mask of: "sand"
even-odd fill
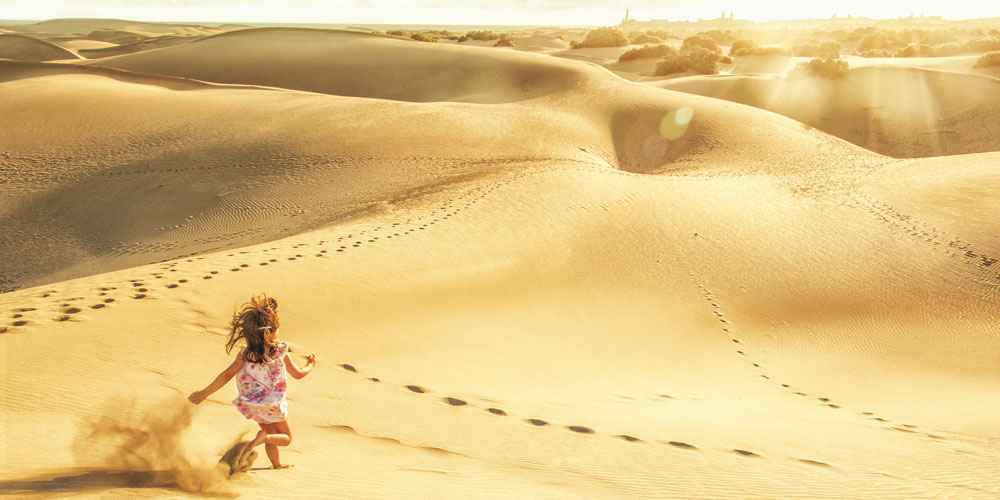
[[[994,498],[1000,494],[998,435],[991,397],[998,392],[1000,256],[997,152],[894,160],[787,117],[745,105],[626,81],[595,65],[525,52],[394,40],[354,33],[301,30],[254,30],[77,65],[0,62],[0,115],[12,118],[0,137],[3,280],[0,296],[3,434],[9,438],[0,459],[0,492],[20,496],[182,496],[198,492],[291,498],[859,498]],[[231,385],[195,409],[182,399],[225,367],[224,327],[235,307],[259,290],[281,300],[282,337],[321,357],[317,372],[289,387],[294,443],[282,453],[294,470],[254,470],[227,480],[215,461],[254,428],[231,408]],[[980,79],[959,79],[950,84],[979,89]]]
[[[853,69],[845,79],[834,81],[810,78],[787,78],[783,75],[734,75],[701,76],[668,80],[654,84],[665,88],[725,99],[762,108],[782,114],[876,152],[899,158],[925,157],[995,151],[1000,150],[1000,80],[988,76],[914,66],[897,66],[865,66]]]
[[[78,55],[72,51],[50,42],[34,37],[18,34],[0,34],[0,59],[6,59],[37,62],[72,59],[79,59]]]

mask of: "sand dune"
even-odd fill
[[[710,76],[668,80],[656,84],[660,87],[730,100],[780,113],[864,147],[893,157],[921,157],[993,151],[1000,150],[1000,80],[976,75],[903,67],[864,67],[852,70],[848,78],[840,81],[805,79],[788,79],[773,76],[741,75]]]
[[[0,457],[0,495],[179,496],[196,492],[250,497],[484,498],[997,498],[998,435],[990,401],[999,389],[1000,220],[996,202],[999,152],[897,161],[783,116],[723,100],[628,82],[594,65],[513,51],[417,43],[332,32],[266,30],[245,32],[103,60],[130,71],[87,65],[0,62],[0,114],[15,124],[0,135],[2,287],[20,289],[0,294],[3,432],[12,436]],[[321,358],[317,372],[291,386],[290,419],[296,440],[283,452],[293,471],[257,470],[228,481],[213,463],[253,427],[231,408],[232,386],[194,409],[181,398],[224,368],[223,328],[234,307],[260,289],[281,300],[282,336]],[[937,96],[935,102],[954,107],[971,96]],[[990,88],[981,79],[961,80],[973,92]],[[874,86],[859,70],[851,80]],[[693,87],[726,80],[698,78]]]
[[[87,34],[96,31],[108,31],[129,32],[146,36],[152,36],[170,34],[175,35],[200,36],[218,33],[225,30],[224,28],[194,24],[176,23],[156,23],[126,20],[108,19],[82,19],[54,19],[31,24],[21,24],[16,26],[17,32],[32,33]]]
[[[140,41],[122,45],[116,45],[104,47],[94,47],[79,51],[81,55],[89,59],[94,59],[103,58],[161,48],[188,43],[198,40],[201,37],[162,35],[161,36],[146,38]]]
[[[571,87],[580,79],[582,70],[575,65],[538,55],[484,48],[414,42],[355,32],[296,29],[269,28],[238,31],[167,49],[103,59],[95,64],[141,72],[187,77],[216,82],[264,85],[331,94],[423,102],[432,101],[451,101],[489,103],[517,101],[545,95]]]
[[[774,115],[749,127],[758,111],[714,100],[639,86],[626,86],[606,72],[593,72],[581,93],[553,96],[548,106],[495,105],[487,112],[478,105],[443,103],[435,106],[213,84],[177,78],[150,77],[109,69],[74,66],[5,63],[0,68],[0,94],[5,95],[2,111],[24,125],[9,132],[6,171],[12,196],[6,198],[3,213],[10,227],[34,228],[32,239],[10,233],[2,242],[3,254],[31,255],[8,268],[3,284],[7,288],[89,274],[96,268],[112,269],[215,248],[228,248],[330,223],[373,202],[352,198],[350,185],[363,197],[380,196],[385,203],[432,181],[421,170],[440,173],[440,165],[448,165],[448,176],[466,176],[507,166],[557,158],[632,172],[660,172],[693,169],[706,172],[731,170],[743,147],[761,147],[758,157],[740,159],[740,166],[780,175],[794,174],[794,165],[774,163],[781,158],[826,159],[829,175],[884,160]],[[681,138],[670,143],[659,135],[665,119],[681,107],[689,107],[697,118]],[[354,169],[391,171],[411,165],[399,183],[386,183],[375,175],[362,183]],[[184,179],[198,172],[202,186],[179,206],[174,198],[187,189]],[[242,193],[257,185],[272,191],[267,202],[256,201]],[[344,184],[337,199],[331,201],[325,191],[329,183]],[[330,178],[308,189],[314,171]],[[279,160],[284,167],[280,173],[261,171]],[[50,253],[26,251],[43,244],[54,250]],[[234,122],[223,131],[217,129],[220,119]],[[49,113],[58,113],[61,119],[50,126]],[[251,221],[256,230],[247,233],[240,227]],[[110,204],[106,206],[93,202],[96,193]],[[122,221],[108,226],[107,216]],[[86,97],[87,105],[70,105]],[[847,166],[844,157],[857,161]]]
[[[102,41],[87,39],[66,39],[53,42],[66,49],[77,53],[78,54],[82,51],[98,50],[116,47],[118,46],[116,44]]]
[[[53,43],[33,37],[17,34],[0,34],[0,59],[7,59],[25,61],[45,61],[69,59],[79,59],[78,55],[73,52]]]

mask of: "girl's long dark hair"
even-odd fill
[[[264,294],[252,296],[249,302],[242,305],[239,311],[235,313],[230,323],[230,331],[226,345],[226,350],[229,354],[235,347],[242,343],[246,345],[243,351],[243,356],[246,361],[258,363],[270,360],[270,356],[275,346],[268,345],[265,339],[265,334],[278,328],[280,324],[278,313],[278,305],[275,299]]]

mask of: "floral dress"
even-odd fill
[[[266,424],[285,421],[288,413],[286,395],[286,374],[284,359],[289,347],[282,342],[270,349],[265,361],[257,363],[245,361],[236,378],[239,396],[232,402],[244,416],[257,422]]]

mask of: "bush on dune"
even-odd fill
[[[818,77],[834,80],[843,78],[847,76],[849,72],[849,67],[847,62],[839,59],[831,58],[815,58],[807,63],[799,64],[792,73],[793,78],[804,75]]]
[[[514,43],[513,42],[510,38],[506,37],[500,37],[502,38],[498,39],[494,45],[494,47],[514,47]]]
[[[650,35],[646,33],[636,33],[631,36],[630,41],[631,44],[659,44],[663,42],[663,39]]]
[[[421,33],[415,33],[409,36],[413,40],[421,42],[436,42],[436,39],[434,37]]]
[[[721,58],[720,54],[702,47],[693,47],[677,53],[666,56],[657,64],[654,75],[661,76],[686,72],[692,72],[702,74],[714,74],[718,73],[718,64]]]
[[[1000,51],[995,52],[991,52],[987,53],[980,57],[975,65],[977,68],[1000,66]]]
[[[867,58],[879,58],[892,57],[895,55],[892,51],[884,49],[868,49],[870,50],[860,51],[856,55]]]
[[[930,57],[936,55],[934,50],[930,45],[916,44],[911,44],[899,50],[895,53],[895,57],[900,57],[904,58],[911,57]]]
[[[501,35],[491,30],[477,30],[468,32],[458,39],[461,43],[468,40],[483,41],[489,41],[501,39]]]
[[[991,52],[1000,50],[1000,38],[981,38],[983,39],[972,40],[965,43],[964,48],[966,52],[974,53],[983,52]]]
[[[704,36],[696,35],[685,39],[684,38],[681,49],[683,51],[691,50],[697,48],[701,48],[712,52],[721,55],[721,49],[718,44],[714,39]]]
[[[588,33],[582,42],[575,43],[571,44],[572,48],[586,48],[619,47],[629,45],[629,40],[621,30],[609,27],[592,30]]]
[[[839,58],[841,50],[841,46],[839,43],[830,41],[819,44],[817,43],[808,43],[804,45],[795,46],[792,50],[792,55],[803,57],[817,57],[827,59],[832,59]]]
[[[756,42],[749,40],[737,40],[731,45],[730,52],[730,56],[738,56],[747,55],[751,50],[756,48],[757,46]]]
[[[623,62],[628,61],[646,58],[658,58],[676,54],[677,51],[671,47],[663,44],[657,45],[648,45],[638,48],[628,50],[619,57],[619,62]]]

